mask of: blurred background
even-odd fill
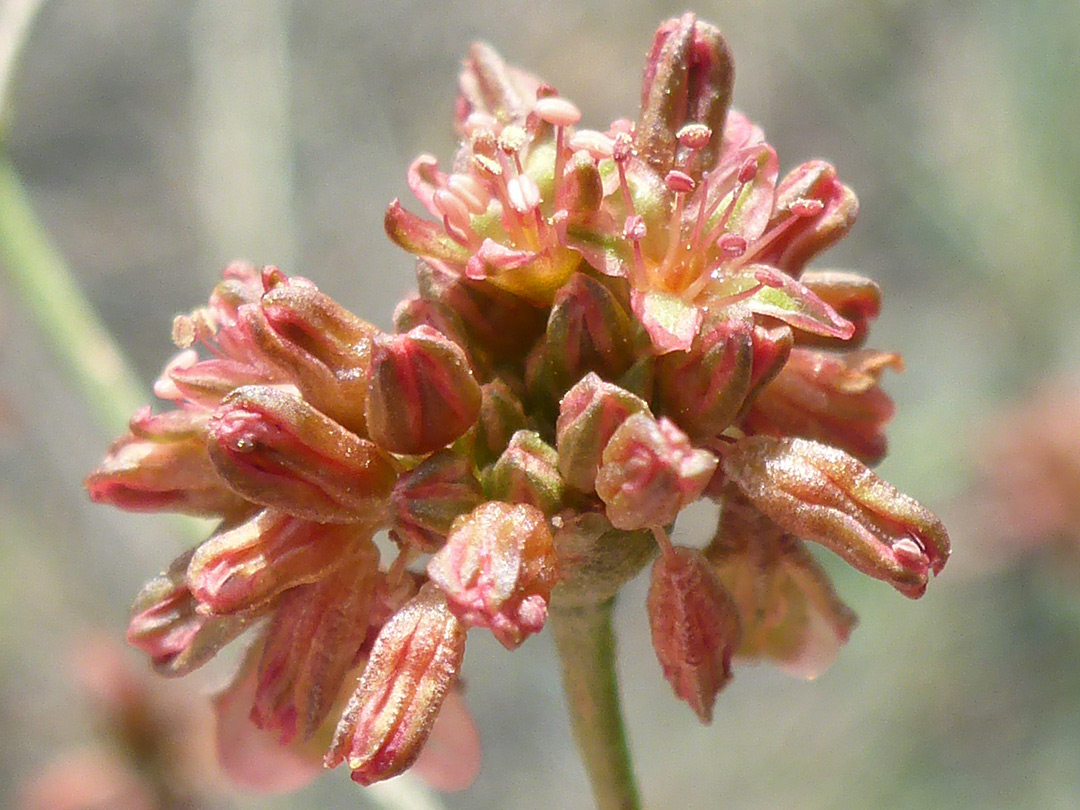
[[[692,9],[724,30],[737,60],[736,105],[763,126],[785,169],[813,156],[829,158],[862,201],[859,225],[825,260],[878,280],[886,301],[870,345],[904,353],[908,370],[885,381],[899,408],[881,475],[943,516],[953,533],[954,559],[920,602],[824,560],[862,622],[830,671],[809,685],[764,666],[739,668],[707,728],[672,697],[650,648],[641,580],[624,592],[619,617],[624,706],[646,806],[651,810],[711,808],[1074,808],[1080,804],[1080,579],[1079,522],[1003,533],[1013,475],[1009,453],[984,461],[993,448],[1069,438],[1078,447],[1080,393],[1034,414],[1023,399],[1080,375],[1080,91],[1080,3],[1006,0],[762,0],[745,3],[703,1]],[[171,355],[170,318],[204,301],[222,266],[238,256],[306,276],[360,315],[388,329],[394,303],[412,288],[411,259],[384,238],[381,215],[392,197],[408,197],[404,170],[420,151],[449,162],[456,144],[450,122],[459,62],[470,42],[481,38],[576,101],[589,128],[637,113],[642,60],[657,23],[686,5],[644,0],[481,0],[453,3],[250,0],[48,0],[33,25],[5,109],[7,152],[54,243],[146,386]],[[97,721],[72,683],[73,649],[95,631],[121,640],[131,598],[185,544],[170,521],[90,506],[81,484],[123,425],[105,423],[89,408],[10,285],[0,296],[0,806],[58,753],[93,741]],[[473,634],[463,674],[484,745],[484,766],[472,789],[442,798],[446,808],[590,808],[589,791],[570,738],[552,642],[545,633],[510,655],[485,635]],[[225,795],[222,808],[362,808],[378,806],[339,769],[290,798]],[[1062,482],[1065,504],[1080,503],[1080,462],[1066,453],[1046,475]],[[707,509],[678,527],[684,542],[701,545],[709,532]],[[213,689],[214,672],[169,689]],[[997,476],[997,504],[988,510],[986,480]]]

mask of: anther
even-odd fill
[[[694,150],[699,150],[705,147],[712,137],[712,131],[707,125],[699,123],[688,123],[681,128],[676,135],[677,140],[683,147]]]
[[[816,215],[824,208],[824,204],[821,200],[804,198],[794,201],[789,207],[790,212],[797,217],[807,217]]]
[[[677,170],[673,170],[668,172],[665,178],[665,184],[669,190],[679,193],[689,193],[693,191],[695,187],[695,183],[692,177],[681,171]]]
[[[540,119],[554,126],[561,127],[573,126],[581,119],[581,112],[572,102],[557,96],[549,96],[538,100],[534,109]]]

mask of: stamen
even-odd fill
[[[540,119],[556,127],[566,127],[576,125],[581,120],[581,111],[571,102],[558,96],[550,96],[537,100],[534,109]]]
[[[461,200],[471,214],[482,214],[486,209],[490,194],[476,179],[469,175],[463,174],[452,174],[447,181],[447,189]]]
[[[805,217],[813,216],[820,212],[824,206],[820,200],[806,199],[795,200],[787,207],[791,215],[775,226],[752,244],[748,250],[737,262],[736,266],[743,266],[769,246],[796,222]]]
[[[498,126],[498,122],[494,117],[487,113],[475,111],[468,116],[463,124],[463,129],[466,135],[471,138],[476,132],[481,130],[494,131]]]
[[[675,553],[673,545],[665,529],[661,526],[655,526],[650,529],[662,553],[665,557],[669,558]]]
[[[635,214],[635,209],[626,178],[625,169],[626,164],[632,156],[633,152],[631,137],[625,133],[620,133],[614,138],[612,155],[618,171],[621,191],[625,207],[630,214]]]
[[[569,148],[574,152],[585,150],[595,159],[599,161],[607,158],[611,158],[613,154],[614,142],[608,135],[594,130],[579,130],[572,135],[569,141]]]
[[[634,258],[631,270],[632,282],[639,286],[645,285],[647,272],[642,253],[640,242],[645,237],[647,230],[643,218],[635,214],[628,217],[624,223],[623,238],[632,243]]]
[[[444,217],[444,221],[450,223],[461,232],[467,232],[471,230],[470,214],[464,203],[455,195],[447,189],[438,189],[434,192],[432,200],[434,206]]]

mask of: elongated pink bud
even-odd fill
[[[444,596],[434,585],[425,585],[415,598],[403,607],[383,628],[375,642],[367,666],[338,726],[330,749],[324,761],[328,768],[347,761],[354,781],[366,785],[398,775],[414,763],[429,734],[443,700],[455,680],[463,658],[465,643],[465,626],[450,610]]]
[[[903,362],[898,354],[869,351],[859,351],[838,355],[797,348],[792,350],[788,361],[776,377],[758,396],[742,424],[748,432],[801,437],[821,441],[851,453],[866,464],[875,464],[884,457],[886,449],[885,427],[895,411],[892,401],[877,383],[885,369],[903,370]]]
[[[507,447],[490,471],[487,482],[491,496],[500,500],[531,505],[550,515],[556,514],[562,504],[565,485],[557,467],[557,452],[534,431],[520,430],[515,433]]]
[[[334,572],[313,583],[299,586],[285,593],[277,605],[267,633],[258,672],[258,682],[251,719],[261,728],[278,731],[283,745],[296,737],[307,739],[320,727],[337,699],[347,673],[354,667],[367,634],[378,580],[378,551],[370,539],[364,539]]]
[[[92,500],[132,511],[173,511],[203,516],[232,514],[243,507],[243,500],[227,487],[215,470],[208,455],[205,441],[207,416],[204,412],[177,411],[152,416],[148,406],[133,417],[130,432],[116,441],[103,461],[86,479],[85,486]]]
[[[659,27],[647,59],[643,84],[641,114],[637,124],[635,145],[642,158],[662,175],[677,167],[697,179],[715,165],[721,146],[719,137],[714,137],[703,147],[694,148],[696,143],[681,145],[678,136],[687,124],[702,124],[715,133],[721,132],[731,99],[734,73],[732,56],[719,30],[710,24],[698,21],[691,12],[679,18],[668,20]]]
[[[442,448],[458,438],[475,423],[480,410],[481,391],[469,368],[465,355],[459,346],[428,326],[419,326],[402,335],[381,336],[375,339],[366,412],[369,433],[378,446],[395,453],[408,454],[428,453]]]
[[[286,513],[267,509],[235,527],[219,532],[199,546],[195,551],[187,572],[189,588],[205,612],[219,615],[244,611],[263,604],[289,588],[318,579],[343,564],[359,544],[366,541],[370,533],[363,526],[354,524],[320,524],[294,517]]]
[[[210,422],[209,450],[216,468],[232,489],[253,501],[282,510],[295,516],[322,522],[377,522],[396,476],[393,465],[377,446],[343,428],[297,396],[270,387],[252,386],[239,389],[227,397]]]
[[[648,405],[644,400],[614,384],[602,380],[597,374],[590,372],[568,391],[561,401],[556,430],[559,472],[568,484],[583,492],[593,492],[604,449],[617,429],[632,413],[648,413]]]
[[[244,617],[210,617],[197,611],[198,603],[187,587],[186,571],[193,552],[188,552],[175,560],[170,567],[145,585],[133,604],[127,635],[128,643],[149,655],[156,670],[161,674],[169,676],[185,675],[203,665],[247,626],[248,619]]]
[[[736,442],[724,456],[723,470],[759,510],[789,534],[827,546],[860,571],[888,582],[907,597],[916,598],[924,593],[931,572],[939,573],[949,557],[949,538],[943,525],[933,514],[874,474],[860,461],[838,449],[804,439],[751,436]]]
[[[483,493],[473,471],[472,461],[468,458],[446,450],[433,455],[399,478],[390,497],[391,537],[400,544],[410,546],[429,553],[441,548],[455,519],[469,512],[483,501]]]

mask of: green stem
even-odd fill
[[[0,260],[25,309],[36,321],[52,349],[62,360],[101,423],[111,432],[120,432],[132,413],[146,400],[141,386],[92,308],[76,285],[66,263],[52,247],[32,208],[18,175],[5,156],[0,155]]]
[[[614,598],[596,604],[579,606],[553,607],[549,617],[562,667],[564,692],[569,706],[574,734],[589,776],[598,810],[640,810],[640,803],[620,707],[615,659],[615,642],[612,624]]]

